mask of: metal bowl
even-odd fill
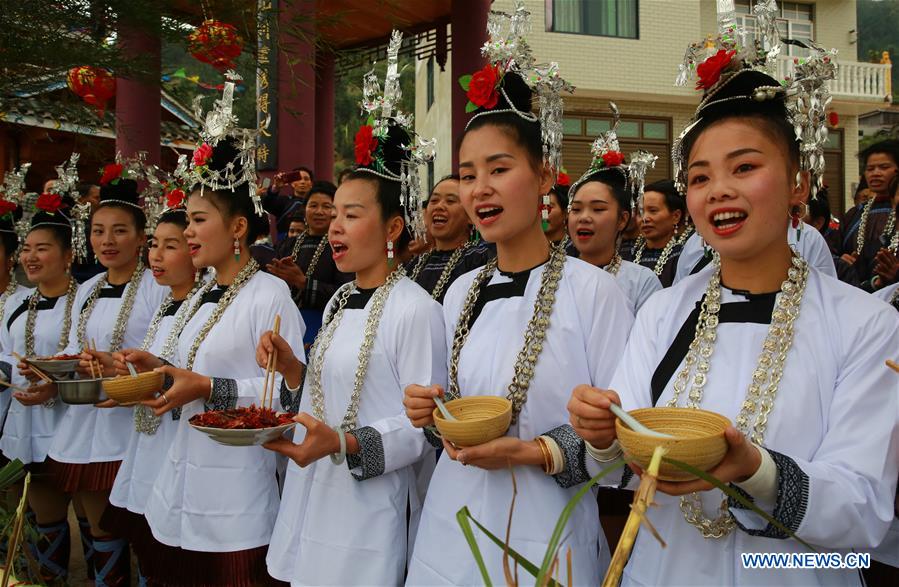
[[[25,362],[34,366],[38,369],[56,379],[69,379],[73,377],[76,372],[80,359],[54,360],[31,358],[26,358]]]
[[[56,382],[59,395],[62,401],[68,404],[82,405],[87,404],[95,404],[109,399],[103,390],[102,383],[103,379],[98,378],[96,379],[87,379],[65,380]]]
[[[220,444],[228,446],[260,446],[265,443],[275,440],[280,437],[288,430],[292,429],[298,423],[294,422],[290,422],[274,427],[255,429],[225,429],[199,426],[191,423],[190,425],[195,429],[207,435],[214,441]]]

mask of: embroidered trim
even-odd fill
[[[360,450],[358,454],[347,454],[346,462],[351,474],[355,480],[362,481],[382,475],[385,471],[385,460],[384,449],[381,434],[374,428],[366,426],[348,432],[356,437]],[[355,471],[361,468],[361,472]]]
[[[212,378],[212,390],[209,398],[205,403],[206,411],[224,410],[236,408],[238,396],[238,388],[237,383],[234,379],[218,378]]]
[[[298,412],[300,403],[302,396],[303,386],[302,381],[299,388],[296,392],[291,392],[286,383],[286,380],[282,378],[282,382],[280,388],[280,401],[282,410],[295,413]]]
[[[557,483],[564,488],[572,487],[585,482],[591,478],[586,466],[586,447],[583,439],[579,437],[570,425],[565,424],[542,434],[555,440],[562,452],[564,461],[564,467],[562,471],[554,476]]]
[[[625,465],[622,475],[622,479],[618,489],[626,489],[628,485],[632,479],[634,475],[633,470],[628,466],[630,465]]]
[[[437,449],[443,449],[442,439],[439,437],[437,435],[434,428],[430,427],[423,428],[423,432],[428,443],[432,446]]]
[[[12,373],[12,364],[5,362],[0,362],[0,370],[5,378],[6,381],[11,383]]]
[[[809,477],[796,463],[792,458],[767,448],[777,467],[778,479],[777,498],[772,517],[795,533],[803,521],[808,506],[809,490]],[[761,530],[745,528],[735,516],[738,527],[749,535],[778,539],[787,539],[788,535],[770,524]],[[730,504],[730,499],[728,507],[735,507]]]

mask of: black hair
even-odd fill
[[[111,183],[101,186],[100,191],[100,204],[91,211],[90,219],[91,223],[95,213],[101,208],[109,207],[124,210],[131,216],[136,229],[140,234],[145,231],[147,221],[146,216],[139,204],[139,196],[136,181],[128,179],[120,178],[115,184]]]
[[[825,228],[831,220],[831,211],[826,188],[822,188],[818,192],[815,198],[810,198],[808,205],[810,220],[814,220],[820,218],[825,218]]]
[[[800,146],[789,118],[784,97],[781,93],[770,99],[756,100],[752,98],[759,88],[774,87],[781,85],[773,78],[762,72],[751,70],[743,70],[733,75],[711,92],[707,92],[704,98],[705,103],[696,111],[696,118],[702,119],[683,139],[681,151],[685,164],[696,141],[701,134],[710,127],[725,120],[736,119],[743,119],[754,122],[756,127],[785,148],[791,166],[798,168],[800,161]]]
[[[0,234],[0,243],[3,247],[5,256],[8,258],[12,257],[17,249],[18,245],[18,239],[16,234],[10,232],[2,231]]]
[[[433,185],[433,187],[427,199],[424,199],[421,204],[421,209],[426,209],[432,195],[437,186],[443,182],[449,180],[460,181],[460,177],[458,173],[452,173],[439,178]]]
[[[680,194],[672,180],[661,180],[648,185],[644,189],[644,194],[649,191],[660,193],[664,196],[665,204],[669,211],[673,212],[677,210],[681,211],[682,215],[681,221],[686,221],[687,213],[687,208],[685,198]]]
[[[161,214],[157,224],[161,224],[165,223],[177,225],[183,230],[187,229],[189,223],[186,211],[182,208],[173,209],[167,210]]]
[[[313,183],[313,184],[306,196],[307,200],[314,194],[323,194],[327,196],[332,200],[333,200],[337,188],[333,183],[326,181],[318,181]]]
[[[63,252],[68,251],[72,249],[72,230],[70,226],[62,226],[59,220],[47,219],[47,223],[33,222],[34,226],[28,231],[28,234],[36,230],[46,230],[50,232],[55,240],[59,245]]]
[[[302,213],[296,213],[292,215],[291,215],[289,219],[290,224],[291,223],[296,222],[301,222],[305,224],[305,215]]]
[[[579,183],[575,192],[569,195],[573,198],[577,191],[581,189],[589,183],[594,182],[600,183],[608,187],[619,207],[621,212],[626,212],[631,217],[633,205],[630,192],[627,189],[627,179],[621,169],[615,168],[607,168],[594,173],[581,183]]]
[[[555,195],[557,199],[562,210],[565,211],[568,209],[569,201],[569,194],[570,186],[566,186],[554,185],[550,190],[551,193]]]
[[[501,94],[498,102],[494,109],[488,109],[479,108],[465,130],[459,138],[456,147],[458,151],[466,135],[470,132],[486,126],[493,126],[506,132],[514,142],[524,148],[535,171],[543,168],[543,149],[540,123],[528,121],[513,112],[504,112],[481,116],[477,114],[494,110],[508,109],[513,107],[521,112],[530,113],[533,93],[529,86],[516,73],[503,76],[502,86],[509,101]]]
[[[92,188],[96,187],[100,187],[99,185],[91,183],[79,183],[77,187],[78,192],[81,197],[85,196],[89,193]]]
[[[305,166],[299,166],[294,168],[293,167],[292,171],[305,171],[309,176],[311,181],[315,182],[315,179],[313,171],[309,168]]]
[[[250,246],[262,235],[267,234],[269,230],[268,215],[259,216],[255,210],[255,206],[246,186],[241,185],[232,190],[223,189],[217,190],[204,189],[203,193],[227,220],[240,216],[246,218],[247,222],[246,245]],[[210,170],[221,172],[225,170],[226,166],[238,159],[240,153],[229,138],[220,142],[213,148],[213,152],[207,163]],[[195,189],[192,195],[201,193],[199,189]]]
[[[354,168],[352,167],[347,167],[345,168],[344,168],[338,173],[337,178],[337,184],[341,183],[343,179],[351,173],[353,172]]]
[[[404,208],[401,203],[401,184],[396,181],[388,180],[373,174],[363,169],[356,169],[347,176],[347,181],[354,180],[363,180],[376,185],[376,197],[381,210],[382,221],[386,222],[397,215],[405,221]],[[405,225],[399,237],[397,249],[402,250],[412,239],[408,229]]]
[[[889,139],[870,145],[859,153],[859,160],[863,169],[866,167],[868,159],[871,155],[878,154],[886,154],[892,158],[894,164],[899,165],[899,140],[893,139]]]
[[[16,206],[13,210],[0,217],[0,243],[2,243],[6,256],[9,257],[13,256],[18,247],[18,237],[15,231],[15,223],[22,218],[22,210],[20,206]]]

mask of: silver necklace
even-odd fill
[[[405,275],[400,266],[390,274],[385,283],[378,287],[370,301],[371,306],[366,319],[351,398],[340,427],[345,433],[357,428],[357,416],[360,405],[364,382],[379,324],[387,300],[394,286]],[[356,290],[355,282],[351,282],[341,287],[335,296],[336,311],[331,313],[318,335],[311,350],[307,376],[314,418],[327,423],[324,395],[321,380],[324,360],[344,313],[345,307],[351,294]]]
[[[555,301],[555,296],[567,257],[563,247],[551,245],[549,261],[545,265],[541,275],[541,281],[534,307],[534,311],[526,327],[523,346],[517,355],[512,382],[509,384],[507,397],[512,403],[513,424],[517,420],[518,414],[526,402],[530,382],[542,349]],[[462,349],[468,338],[472,313],[484,283],[488,281],[497,267],[497,260],[494,256],[476,276],[468,291],[454,334],[449,369],[449,384],[448,395],[450,399],[460,397],[458,378],[459,359]]]
[[[758,446],[763,444],[769,413],[773,407],[787,356],[794,339],[794,322],[798,318],[808,276],[808,264],[794,252],[786,281],[782,283],[767,334],[740,411],[736,419],[736,427]],[[684,366],[674,379],[673,394],[667,405],[677,407],[680,396],[690,387],[685,407],[698,408],[701,404],[717,336],[721,303],[720,261],[716,258],[714,272],[708,284],[701,306],[694,337],[684,361]],[[700,494],[693,493],[681,498],[680,507],[687,522],[696,527],[705,538],[721,538],[734,530],[735,523],[724,498],[719,508],[719,516],[710,520],[703,512]]]
[[[616,250],[612,258],[609,263],[605,266],[603,268],[605,271],[614,276],[617,276],[622,264],[622,259]]]
[[[108,352],[118,351],[122,343],[126,327],[132,311],[137,292],[144,276],[144,261],[140,260],[128,283],[122,304],[119,310],[110,340]],[[102,288],[108,284],[108,271],[97,281],[88,297],[80,315],[77,330],[77,336],[78,344],[84,344],[86,327]]]
[[[674,248],[680,242],[676,231],[666,244],[652,268],[653,272],[658,276],[662,273]],[[634,263],[639,264],[646,246],[646,239],[642,236],[638,238],[637,247],[634,258]]]
[[[455,249],[449,258],[434,287],[430,294],[433,299],[438,299],[446,287],[448,283],[453,271],[460,261],[465,252],[470,248],[471,244],[467,243]],[[416,281],[434,252],[430,251],[419,259],[413,272],[410,278],[414,281]]]
[[[307,286],[312,276],[324,250],[328,242],[327,236],[323,236],[318,244],[308,265],[304,273],[307,277]],[[297,256],[308,232],[304,231],[298,236],[292,251],[292,256],[296,263],[297,260]]]
[[[0,321],[1,323],[5,315],[5,305],[10,296],[15,292],[18,286],[15,271],[12,271],[10,275],[10,282],[1,296],[0,294]]]
[[[35,329],[37,313],[37,307],[42,295],[37,288],[34,293],[29,297],[25,329],[25,357],[35,357]],[[55,352],[60,353],[65,349],[69,341],[71,323],[72,309],[78,286],[76,280],[70,276],[66,292],[65,308],[62,328]]]

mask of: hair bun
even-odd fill
[[[217,172],[223,172],[230,163],[234,167],[240,156],[240,152],[235,145],[232,137],[226,137],[217,144],[212,150],[212,155],[207,162],[207,167],[211,170]]]
[[[130,179],[119,178],[115,183],[111,183],[101,186],[100,193],[100,203],[110,200],[116,200],[138,205],[139,197],[137,182]]]

